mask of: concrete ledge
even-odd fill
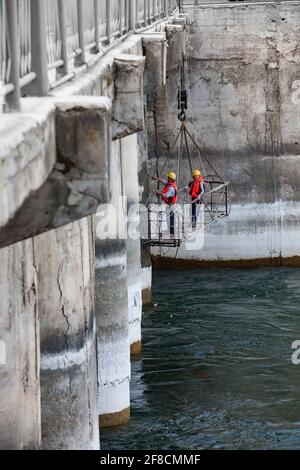
[[[111,104],[109,99],[102,97],[90,97],[76,96],[68,98],[55,100],[56,110],[57,162],[58,180],[61,181],[61,175],[68,184],[69,194],[65,201],[67,207],[61,212],[66,214],[67,220],[72,212],[75,221],[78,216],[85,216],[96,212],[99,203],[108,202],[110,198],[109,185],[109,174],[111,131]],[[60,225],[64,222],[59,214],[54,224]]]
[[[185,10],[192,9],[196,9],[198,10],[211,8],[210,9],[230,8],[233,9],[237,8],[245,10],[245,9],[252,8],[262,9],[263,8],[273,8],[279,6],[288,7],[293,6],[297,7],[299,4],[298,0],[284,0],[279,3],[278,4],[278,0],[271,1],[267,0],[267,1],[260,0],[248,2],[247,1],[238,3],[238,1],[225,3],[225,2],[220,0],[220,3],[204,3],[200,1],[192,5],[185,4],[184,7]]]
[[[151,265],[147,264],[151,262],[151,257],[149,260],[149,254],[144,251],[146,250],[142,250],[142,274],[141,278],[142,300],[142,304],[145,308],[145,306],[150,306],[152,302],[152,263]]]
[[[3,168],[0,178],[1,197],[4,202],[0,208],[0,248],[4,247],[69,223],[95,213],[100,203],[108,202],[110,194],[108,177],[109,171],[111,131],[111,103],[107,98],[81,96],[55,99],[47,98],[22,99],[22,113],[18,115],[5,115],[6,126],[2,121],[1,131],[13,143],[9,146],[1,145],[0,163]]]
[[[300,206],[299,202],[285,201],[280,200],[272,204],[232,204],[230,216],[213,224],[182,244],[177,253],[177,249],[172,248],[165,257],[172,259],[177,255],[178,260],[187,260],[188,265],[199,266],[201,262],[203,266],[209,265],[234,266],[252,265],[257,266],[261,265],[290,264],[290,260],[295,260],[300,254],[300,233],[299,222]],[[159,256],[158,249],[153,248],[152,253]]]
[[[142,291],[142,305],[144,306],[151,305],[152,301],[152,290],[149,286],[149,288],[144,288]]]
[[[141,340],[130,345],[130,351],[131,355],[139,355],[142,351],[142,344]]]
[[[145,90],[147,94],[152,94],[166,84],[167,55],[167,39],[165,33],[155,33],[143,33],[142,38],[143,49],[146,57],[145,80]]]
[[[56,160],[55,141],[55,106],[48,100],[34,100],[35,104],[31,109],[23,106],[22,113],[0,114],[0,190],[1,194],[0,215],[0,231],[12,219],[28,197],[41,186],[48,177],[53,169]]]
[[[181,14],[180,16],[176,16],[173,21],[174,26],[175,25],[179,25],[184,26],[187,24],[188,20],[188,15],[186,14]]]
[[[145,126],[144,117],[144,90],[143,77],[145,65],[145,58],[141,56],[123,54],[117,56],[114,61],[113,71],[114,83],[113,118],[113,139],[115,140],[143,130]]]
[[[300,255],[288,258],[282,258],[278,257],[270,258],[245,259],[235,260],[207,260],[167,258],[161,257],[154,257],[155,263],[153,269],[186,269],[197,268],[195,267],[204,268],[247,268],[270,267],[300,267]]]
[[[130,418],[130,408],[125,409],[119,412],[104,414],[99,416],[99,419],[100,429],[103,428],[117,426],[125,424],[129,422]]]
[[[140,66],[142,69],[144,60],[142,52],[142,41],[139,35],[132,34],[125,39],[116,40],[110,49],[102,56],[97,58],[93,66],[77,75],[69,82],[52,91],[53,96],[64,98],[66,96],[77,96],[81,95],[98,97],[101,95],[109,98],[115,103],[113,114],[116,112],[112,133],[113,141],[123,136],[143,129],[144,124],[137,122],[135,116],[131,123],[123,111],[123,115],[119,115],[121,97],[125,100],[125,95],[123,92],[123,84],[120,88],[121,79],[117,85],[119,93],[114,101],[114,95],[116,90],[115,83],[115,78],[118,79],[119,67],[116,67],[116,61],[123,57],[123,61],[122,68],[124,73],[124,56],[130,61],[132,57],[132,64],[133,68],[127,76],[126,80],[130,80],[134,77],[143,80],[143,71],[139,78],[139,60],[141,61]]]

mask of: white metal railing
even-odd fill
[[[85,0],[84,5],[83,18],[84,40],[84,45],[85,47],[89,46],[91,48],[95,47],[95,27],[96,23],[95,18],[96,18],[95,11],[95,4],[94,0]]]
[[[65,8],[66,32],[66,38],[68,58],[72,58],[79,54],[79,34],[78,19],[78,15],[77,0],[65,0],[66,4]]]
[[[31,33],[30,35],[31,27],[31,0],[18,0],[18,25],[19,29],[20,49],[20,77],[23,78],[31,72]]]
[[[77,67],[87,66],[92,59],[91,54],[104,53],[108,45],[112,43],[116,38],[124,36],[129,32],[147,26],[161,18],[165,18],[177,8],[177,0],[0,0],[0,105],[4,98],[5,103],[4,110],[18,110],[23,88],[27,95],[46,96],[50,89],[73,77]]]
[[[10,79],[10,68],[11,70],[9,43],[8,45],[7,25],[6,8],[6,4],[1,1],[0,4],[0,90],[3,89],[3,95],[4,93],[4,86],[8,84]]]
[[[106,1],[101,1],[99,5],[98,21],[99,29],[99,33],[100,41],[102,41],[106,39],[107,25],[106,5]]]
[[[144,0],[137,0],[136,4],[137,20],[137,24],[140,26],[145,25],[146,21],[146,15],[147,7],[146,9]]]
[[[62,46],[61,31],[59,19],[58,0],[46,0],[46,15],[47,19],[46,26],[47,50],[47,62],[50,67],[58,61],[62,59]]]
[[[121,35],[121,6],[124,2],[121,0],[110,0],[110,11],[111,9],[110,22],[111,26],[110,31],[112,35]]]

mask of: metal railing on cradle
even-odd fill
[[[177,9],[177,0],[0,0],[0,111],[20,111],[20,96],[46,96],[50,90],[73,78],[76,73],[95,61],[95,57],[104,53],[109,45],[118,38],[122,38],[131,31],[146,27],[161,19],[166,18]]]
[[[189,194],[189,188],[183,188],[178,191],[178,203],[169,207],[165,203],[157,202],[150,202],[147,207],[141,213],[141,234],[144,245],[163,247],[178,247],[187,241],[193,239],[195,235],[207,229],[207,227],[229,216],[231,209],[229,198],[229,182],[224,182],[213,175],[207,175],[206,182],[206,192],[195,206],[195,214],[193,218],[193,212],[191,198]],[[170,225],[171,227],[171,215],[173,218],[173,235],[171,236]]]

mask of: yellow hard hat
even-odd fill
[[[167,177],[175,181],[176,179],[176,174],[173,172],[169,172],[167,175]]]
[[[194,170],[192,174],[194,178],[195,175],[196,176],[201,176],[201,174],[200,170],[196,169],[197,170]]]

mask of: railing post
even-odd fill
[[[123,16],[125,9],[125,2],[124,0],[120,0],[119,3],[119,9],[120,27],[120,36],[124,35],[123,34]]]
[[[147,7],[148,3],[147,0],[144,0],[144,25],[147,26],[148,18],[147,11]]]
[[[10,82],[14,85],[14,89],[11,93],[7,95],[6,102],[10,111],[20,111],[20,99],[21,95],[20,88],[20,82],[19,71],[20,59],[19,36],[18,32],[17,11],[17,0],[6,0],[7,25],[8,29],[8,35],[10,47],[11,61],[11,71]]]
[[[47,96],[48,92],[48,80],[47,57],[46,21],[46,9],[45,0],[38,0],[40,1],[31,2],[31,31],[32,65],[32,70],[36,75],[36,79],[28,86],[29,94],[37,96]]]
[[[107,44],[110,44],[111,40],[111,13],[110,4],[110,0],[106,0],[106,28]]]
[[[67,36],[66,5],[65,0],[58,0],[58,8],[59,20],[61,40],[61,57],[64,63],[62,66],[57,69],[57,75],[59,76],[63,76],[67,75],[69,71],[68,62],[67,40]]]
[[[136,17],[137,5],[136,0],[129,0],[129,28],[130,30],[134,30],[136,26]]]
[[[126,24],[126,31],[128,32],[130,29],[129,12],[130,12],[129,1],[131,0],[126,0],[125,4]]]
[[[95,25],[95,45],[94,52],[97,53],[100,51],[100,38],[99,19],[100,15],[99,4],[99,0],[94,0],[94,7]]]
[[[75,57],[75,65],[78,66],[82,65],[86,63],[85,56],[84,32],[84,28],[83,15],[84,15],[83,10],[83,0],[77,0],[77,6],[78,26],[79,46],[79,47],[81,51],[79,55]]]
[[[139,13],[139,1],[137,0],[135,0],[134,6],[135,10],[135,28],[138,27]]]

